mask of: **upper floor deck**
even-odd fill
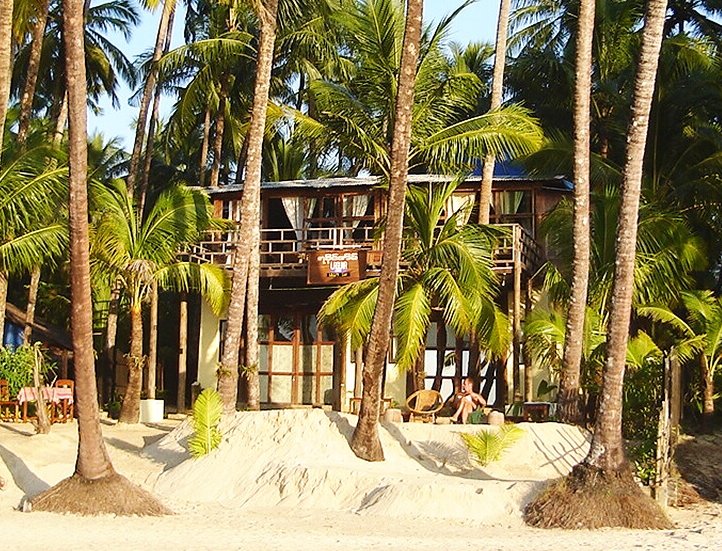
[[[386,213],[386,193],[379,187],[377,178],[339,178],[302,181],[263,183],[261,194],[261,227],[260,260],[261,278],[305,278],[309,283],[314,282],[314,271],[319,263],[336,263],[327,268],[328,280],[320,283],[341,283],[351,280],[344,277],[332,277],[334,268],[339,268],[343,262],[351,261],[356,267],[351,269],[353,279],[379,273],[383,249],[383,243],[378,228]],[[562,179],[532,180],[524,177],[494,180],[490,222],[503,230],[494,252],[494,269],[501,275],[510,274],[516,269],[532,274],[538,269],[546,254],[536,235],[542,218],[569,190],[568,184]],[[191,259],[200,262],[211,262],[230,267],[240,237],[237,230],[211,232],[187,253]],[[229,186],[209,191],[217,215],[239,223],[242,186]],[[477,220],[480,177],[471,177],[458,186],[447,206],[449,213],[468,201],[473,206],[468,220]],[[432,185],[449,181],[448,177],[429,175],[409,175],[409,185]]]

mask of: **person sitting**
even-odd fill
[[[486,406],[486,400],[479,394],[473,391],[473,381],[469,378],[463,378],[460,391],[454,396],[454,402],[457,408],[451,419],[453,423],[458,423],[460,419],[462,424],[466,424],[469,416],[477,407],[482,407]]]

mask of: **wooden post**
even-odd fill
[[[180,302],[179,327],[179,347],[178,370],[177,408],[179,413],[183,413],[186,408],[185,400],[186,392],[187,353],[187,318],[188,314],[187,297],[186,293],[181,293]]]
[[[531,358],[526,346],[523,346],[524,372],[524,401],[534,401],[533,375],[532,371]],[[532,283],[531,278],[527,278],[526,285],[525,308],[524,307],[525,319],[528,319],[531,310],[532,302]]]
[[[347,347],[347,343],[344,341],[334,346],[334,348],[338,348],[338,354],[333,354],[338,361],[339,371],[338,370],[339,375],[338,394],[334,410],[335,409],[338,411],[347,411],[345,400],[346,396],[346,387],[347,383],[346,379]]]
[[[673,437],[673,443],[676,444],[676,439],[678,435],[682,412],[682,375],[681,364],[676,354],[672,353],[669,359],[670,369],[670,391],[669,395],[670,407],[670,417],[671,429]]]
[[[514,403],[522,400],[520,373],[521,327],[521,276],[520,249],[521,242],[520,237],[520,227],[517,225],[513,225],[513,303],[512,307],[513,325],[513,396]]]

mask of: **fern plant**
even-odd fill
[[[483,430],[473,434],[469,433],[461,433],[461,436],[469,452],[474,460],[482,466],[486,466],[491,463],[499,460],[503,453],[511,447],[520,439],[525,435],[525,431],[513,424],[507,424],[500,427],[498,431]]]
[[[207,388],[200,393],[193,407],[193,420],[194,434],[189,440],[188,444],[191,455],[196,458],[206,455],[212,450],[218,447],[222,438],[221,432],[218,428],[222,414],[222,402],[220,396],[217,391],[211,388]]]

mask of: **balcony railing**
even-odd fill
[[[382,253],[382,243],[374,238],[376,229],[369,227],[325,227],[297,229],[261,229],[260,264],[261,275],[265,277],[304,276],[307,270],[307,252],[319,250],[350,249],[367,249],[367,271],[372,273],[379,270]],[[520,224],[498,224],[493,226],[505,230],[494,252],[494,270],[500,273],[511,273],[517,264],[520,269],[533,273],[539,267],[541,259],[540,250],[533,238]],[[205,239],[192,247],[186,254],[191,261],[215,263],[230,268],[240,236],[238,231],[216,231],[207,233]]]

